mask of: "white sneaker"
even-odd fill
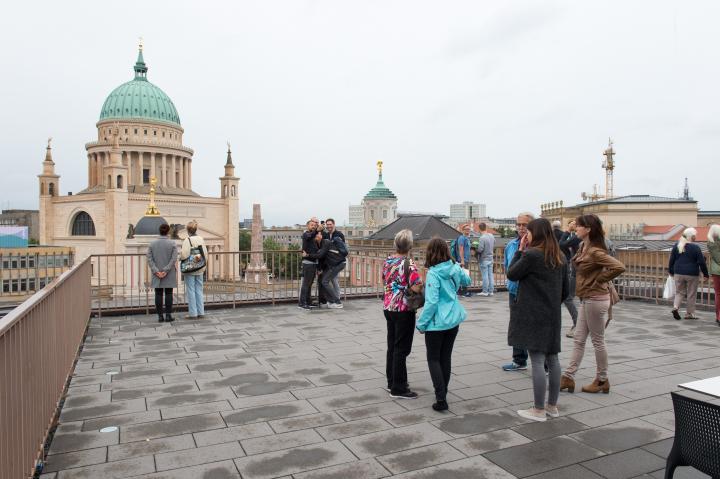
[[[490,293],[482,292],[478,294],[480,295],[478,296],[482,296],[485,297],[490,296]]]
[[[517,412],[521,417],[535,421],[540,422],[544,422],[547,420],[545,412],[540,413],[536,412],[534,408],[532,408],[525,410],[518,410]]]
[[[343,309],[343,304],[341,303],[328,303],[328,309]]]
[[[557,407],[557,406],[553,408],[548,406],[546,406],[545,412],[547,416],[554,418],[556,418],[560,417],[559,411]]]

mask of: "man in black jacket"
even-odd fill
[[[306,224],[306,230],[302,236],[302,250],[303,254],[302,265],[302,280],[300,293],[298,307],[302,309],[309,310],[314,306],[311,300],[311,295],[312,285],[318,270],[318,260],[309,258],[310,255],[316,255],[319,249],[315,237],[317,233],[318,223],[313,219],[309,219]]]
[[[328,218],[325,222],[325,232],[323,236],[324,238],[329,240],[334,243],[341,242],[345,247],[347,249],[345,237],[343,233],[336,229],[334,218]],[[344,255],[341,261],[334,267],[323,271],[323,276],[328,273],[336,297],[340,299],[341,293],[338,277],[339,273],[346,267],[346,261]]]
[[[335,293],[332,283],[333,278],[337,275],[339,265],[344,267],[344,258],[335,246],[334,242],[323,238],[323,232],[317,231],[315,238],[315,242],[317,246],[317,253],[307,253],[303,250],[303,259],[314,260],[319,261],[319,266],[323,271],[319,280],[319,288],[321,291],[321,296],[327,299],[329,309],[341,309],[343,306],[339,298]]]

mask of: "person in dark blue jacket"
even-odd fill
[[[673,317],[677,320],[682,319],[679,310],[684,297],[687,304],[685,319],[698,319],[694,316],[700,271],[705,278],[710,278],[704,256],[699,246],[694,243],[698,232],[693,228],[686,228],[676,245],[672,249],[668,269],[675,282],[676,290],[672,312]]]

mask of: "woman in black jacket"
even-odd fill
[[[510,346],[527,349],[532,362],[532,372],[534,395],[534,407],[526,410],[519,410],[518,414],[525,418],[541,422],[546,420],[546,415],[558,417],[557,401],[559,396],[561,371],[558,359],[561,343],[561,304],[569,294],[567,263],[547,219],[541,218],[529,222],[527,235],[521,240],[519,248],[511,262],[507,274],[508,279],[520,282],[515,304],[512,309],[508,335],[508,342]],[[549,382],[547,408],[545,403],[546,381],[544,367],[546,363],[549,373]]]

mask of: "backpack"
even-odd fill
[[[331,240],[336,248],[340,254],[343,258],[347,257],[349,252],[346,244],[338,235]]]

